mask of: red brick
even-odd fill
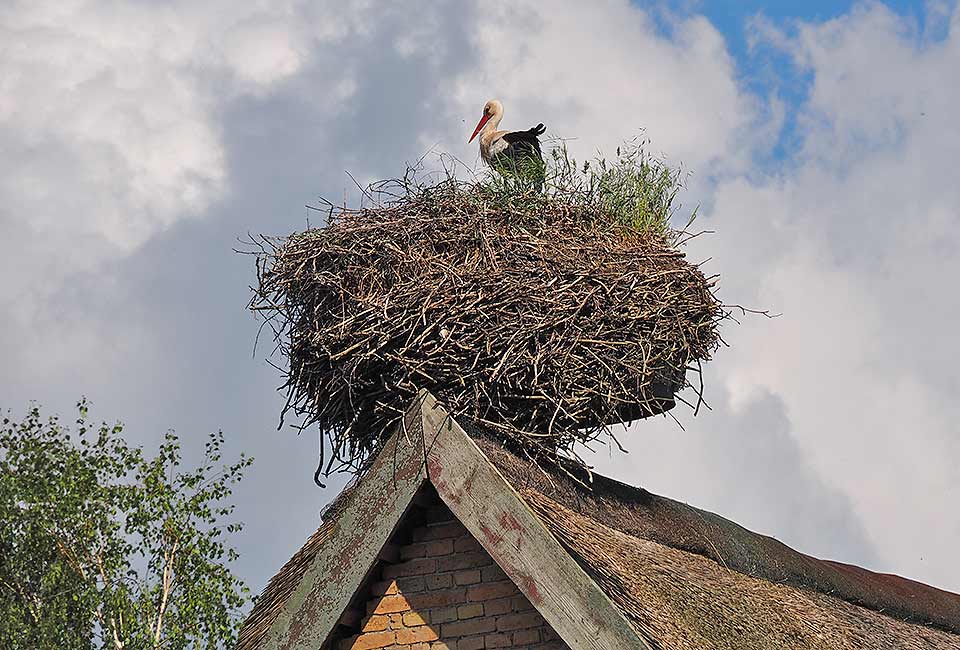
[[[511,598],[507,597],[484,602],[485,613],[489,616],[494,616],[508,613],[512,611]]]
[[[497,618],[496,622],[498,631],[508,631],[540,626],[543,624],[543,620],[539,613],[534,611],[522,613],[505,615]]]
[[[389,622],[388,616],[382,615],[375,615],[369,617],[363,624],[361,630],[364,632],[368,632],[381,631],[387,629]]]
[[[445,574],[436,574],[425,577],[425,582],[428,589],[433,590],[442,589],[452,587],[454,582],[452,574],[447,573]]]
[[[367,607],[370,614],[386,614],[407,611],[410,609],[410,604],[404,596],[400,595],[389,595],[378,600],[371,600]]]
[[[469,535],[460,537],[455,540],[454,548],[455,552],[470,552],[483,550],[482,547],[476,539]]]
[[[465,602],[466,598],[464,588],[454,588],[445,590],[431,591],[415,594],[410,594],[407,598],[412,609],[425,609],[455,605]]]
[[[466,531],[465,527],[458,521],[454,521],[448,523],[432,526],[415,528],[410,535],[415,542],[430,540],[451,538],[455,539],[464,535]]]
[[[500,567],[495,565],[483,567],[481,570],[482,578],[482,582],[495,582],[508,579],[506,575]]]
[[[463,637],[456,641],[457,650],[481,650],[485,647],[484,638],[483,636],[472,636],[468,637]]]
[[[423,591],[426,589],[425,576],[409,576],[405,577],[396,578],[399,593],[411,593]]]
[[[437,609],[430,610],[429,614],[431,621],[434,624],[448,622],[457,620],[457,611],[456,607],[446,607]]]
[[[385,595],[393,595],[399,592],[417,592],[426,590],[425,578],[422,576],[411,576],[372,583],[370,590],[371,597],[377,597]]]
[[[426,555],[429,557],[433,557],[449,555],[454,552],[454,540],[447,538],[445,539],[441,539],[424,542],[426,550]]]
[[[470,569],[459,571],[452,575],[457,585],[468,585],[478,583],[481,581],[481,573],[480,569]]]
[[[400,630],[396,632],[396,643],[400,645],[407,645],[417,643],[437,640],[439,638],[435,630],[428,626],[421,626]]]
[[[438,539],[410,544],[405,546],[400,549],[400,556],[404,559],[441,556],[450,554],[454,552],[454,539]]]
[[[495,648],[508,647],[512,645],[511,635],[507,634],[492,634],[484,637],[485,644],[485,648]]]
[[[431,644],[430,650],[458,650],[458,645],[456,641],[451,640],[450,642],[438,641]]]
[[[405,560],[417,558],[421,558],[426,556],[426,547],[421,543],[414,543],[401,547],[399,551],[401,559]]]
[[[432,558],[420,558],[411,560],[394,565],[388,565],[383,568],[382,574],[385,579],[396,578],[406,576],[421,576],[431,574],[437,571],[437,560]]]
[[[540,632],[538,628],[517,630],[512,634],[513,644],[516,646],[539,643],[540,639]]]
[[[425,625],[430,623],[430,615],[429,611],[425,611],[415,612],[411,611],[403,614],[402,621],[403,626],[414,627]]]
[[[516,587],[512,582],[505,581],[494,583],[485,583],[469,587],[467,591],[467,599],[471,601],[483,601],[515,595],[518,591]]]
[[[454,571],[485,566],[492,564],[492,559],[484,552],[472,552],[468,553],[457,554],[437,559],[437,571]]]
[[[458,607],[458,619],[468,619],[482,616],[484,612],[483,606],[480,602],[467,605],[462,605]]]
[[[441,629],[441,633],[444,638],[451,637],[468,636],[487,633],[495,631],[495,620],[490,618],[479,618],[448,623],[442,625]]]
[[[399,613],[389,614],[389,624],[390,628],[395,630],[404,627],[402,620],[402,614]]]
[[[378,648],[383,648],[393,644],[395,640],[395,633],[391,631],[379,632],[365,633],[347,640],[349,643],[345,645],[341,645],[342,648],[348,648],[351,650],[370,650]]]

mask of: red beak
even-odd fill
[[[475,130],[472,135],[468,141],[468,143],[472,142],[472,141],[477,135],[485,124],[489,119],[491,115],[484,114],[480,120]]]

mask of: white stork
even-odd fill
[[[483,114],[468,143],[480,134],[479,142],[481,155],[486,163],[503,174],[509,171],[515,172],[519,169],[532,168],[542,177],[543,160],[538,136],[542,135],[546,129],[542,123],[528,130],[511,132],[497,129],[503,117],[503,107],[500,101],[493,99],[484,104]]]

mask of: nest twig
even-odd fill
[[[250,306],[265,316],[289,365],[286,375],[287,406],[308,426],[317,424],[327,440],[326,473],[344,469],[360,471],[388,436],[419,389],[426,388],[439,397],[456,416],[486,429],[532,456],[550,458],[608,434],[610,424],[661,412],[673,406],[673,393],[690,386],[700,395],[703,383],[686,381],[688,369],[695,375],[719,345],[718,323],[727,314],[713,294],[713,284],[672,245],[668,233],[630,229],[600,208],[532,192],[493,194],[481,185],[449,180],[424,189],[401,182],[378,188],[392,199],[358,210],[332,208],[328,225],[284,238],[255,238],[259,279]]]

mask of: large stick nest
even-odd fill
[[[674,246],[675,234],[632,228],[598,208],[531,193],[493,197],[483,186],[450,181],[426,189],[406,190],[396,199],[360,210],[332,209],[327,225],[284,238],[258,238],[258,285],[250,306],[266,316],[289,363],[286,373],[287,408],[300,416],[302,426],[318,425],[326,440],[326,472],[341,469],[360,470],[393,429],[420,388],[440,397],[458,418],[495,432],[504,442],[531,455],[549,458],[609,433],[609,424],[660,413],[673,406],[674,393],[688,386],[687,370],[696,374],[719,345],[718,323],[726,314],[713,293],[713,283]],[[693,387],[699,399],[703,384]]]

